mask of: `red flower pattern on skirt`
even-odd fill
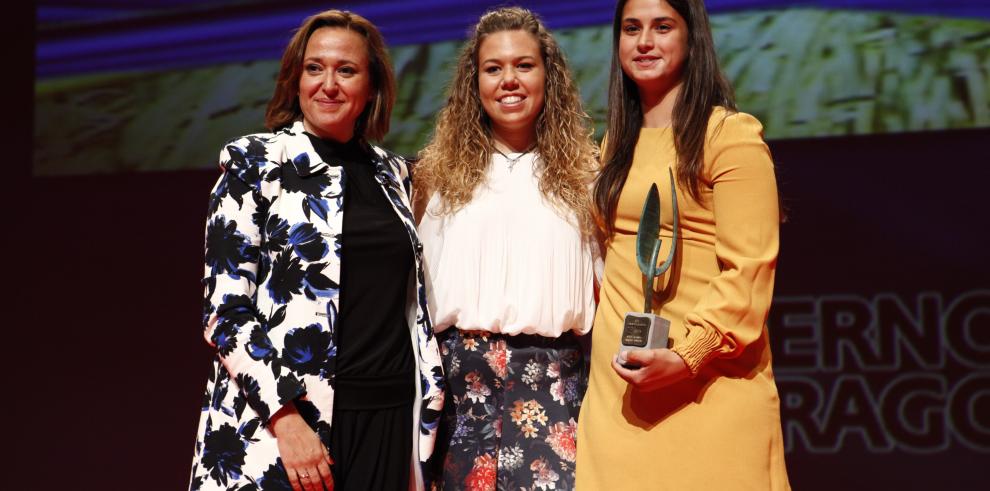
[[[491,455],[485,454],[475,458],[474,465],[465,479],[466,490],[471,491],[487,491],[494,489],[496,478],[496,468],[497,460]]]
[[[546,438],[546,441],[558,456],[562,459],[569,462],[575,462],[576,458],[576,435],[577,423],[573,418],[566,423],[560,422],[556,423],[549,428],[549,434]]]
[[[506,350],[506,343],[504,339],[499,339],[489,344],[489,350],[483,355],[492,370],[498,378],[503,379],[507,377],[508,373],[507,366],[512,354]]]
[[[447,397],[438,435],[438,453],[444,459],[431,463],[430,473],[438,489],[479,491],[514,490],[545,490],[564,491],[573,489],[574,479],[577,417],[587,381],[587,371],[580,345],[570,332],[557,339],[528,335],[507,336],[500,334],[469,332],[451,328],[438,334],[448,387]]]

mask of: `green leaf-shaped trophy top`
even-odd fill
[[[637,263],[644,276],[643,286],[645,299],[644,313],[651,313],[653,291],[652,284],[654,279],[667,271],[671,265],[673,260],[679,231],[678,222],[678,208],[676,196],[676,192],[672,170],[668,169],[669,173],[672,206],[673,210],[672,245],[665,261],[658,267],[657,263],[661,242],[659,235],[660,229],[661,206],[659,193],[656,183],[652,184],[645,201],[637,233]]]

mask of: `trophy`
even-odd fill
[[[638,266],[643,275],[643,288],[645,299],[643,312],[626,312],[620,343],[619,360],[623,367],[630,369],[641,368],[625,361],[624,352],[633,349],[654,349],[667,347],[670,321],[652,313],[653,286],[655,279],[666,272],[673,262],[678,234],[678,210],[674,180],[672,172],[669,168],[669,172],[673,216],[672,239],[671,247],[665,261],[658,266],[657,262],[661,243],[659,236],[661,209],[659,192],[656,183],[652,184],[644,205],[637,233],[636,249]]]

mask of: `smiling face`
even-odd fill
[[[478,52],[479,71],[478,76],[479,96],[483,107],[490,119],[493,133],[497,140],[519,141],[520,134],[535,140],[535,123],[544,105],[544,90],[546,74],[538,40],[528,32],[517,30],[496,32],[482,39]]]
[[[641,92],[666,91],[680,83],[688,51],[688,27],[682,16],[665,0],[630,0],[625,5],[622,12],[621,31],[619,35],[619,57],[622,68],[626,75],[635,82]]]
[[[303,61],[303,68],[299,83],[299,104],[302,112],[305,130],[319,137],[344,143],[353,137],[356,122],[373,95],[372,80],[369,64],[368,50],[364,39],[357,33],[346,28],[322,27],[313,32],[307,43]]]

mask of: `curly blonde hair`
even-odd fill
[[[536,121],[536,146],[541,164],[540,191],[550,204],[574,211],[582,231],[590,231],[590,184],[597,169],[597,149],[591,138],[593,130],[567,66],[564,55],[553,37],[534,13],[521,7],[507,7],[487,12],[480,19],[461,51],[456,70],[448,88],[448,103],[439,113],[432,139],[419,155],[420,159],[413,169],[415,189],[424,196],[439,192],[442,205],[440,213],[452,213],[469,203],[477,186],[485,180],[494,145],[490,121],[481,104],[478,82],[480,45],[487,36],[500,32],[518,30],[530,33],[539,43],[545,68],[545,104]]]

